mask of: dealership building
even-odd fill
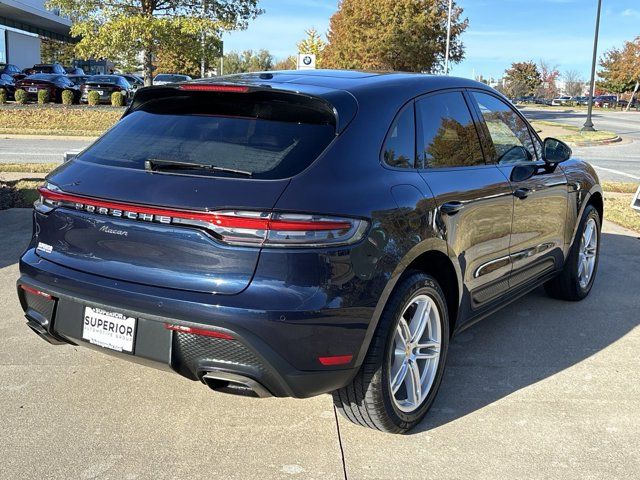
[[[41,62],[40,46],[42,37],[68,42],[72,41],[69,35],[71,22],[68,18],[60,16],[59,12],[45,9],[45,0],[0,0],[0,63],[11,63],[22,69]]]

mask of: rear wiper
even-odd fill
[[[156,172],[166,170],[202,170],[220,172],[230,173],[247,176],[253,176],[252,172],[208,164],[204,164],[185,162],[179,162],[170,160],[150,159],[145,161],[145,170],[151,172]]]

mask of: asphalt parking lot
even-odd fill
[[[380,478],[457,479],[461,478],[640,479],[640,282],[640,238],[611,224],[605,224],[600,269],[592,295],[580,303],[555,302],[538,290],[454,338],[443,385],[429,417],[408,436],[391,436],[354,426],[339,418],[339,437],[331,399],[326,395],[306,400],[280,399],[256,400],[210,392],[202,385],[170,374],[123,362],[87,349],[48,345],[27,329],[16,297],[17,259],[30,234],[30,211],[14,209],[0,212],[0,333],[4,342],[0,352],[0,478],[158,479],[171,478],[306,478],[341,479],[345,470],[349,479]]]

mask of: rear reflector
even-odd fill
[[[141,206],[111,201],[100,200],[66,193],[49,184],[38,188],[42,203],[50,207],[62,206],[91,213],[119,217],[124,219],[192,226],[212,231],[216,238],[223,242],[231,245],[275,247],[311,247],[349,245],[358,241],[364,236],[369,224],[364,220],[339,218],[329,216],[306,214],[231,210],[215,211],[192,211]]]
[[[179,325],[165,323],[164,326],[167,330],[177,331],[177,332],[193,334],[210,337],[229,340],[234,340],[234,337],[228,334],[217,331],[196,328]]]
[[[23,290],[34,295],[36,295],[52,300],[53,298],[51,295],[28,286],[21,283],[20,288]]]
[[[229,85],[198,84],[184,84],[179,86],[180,90],[191,91],[196,91],[236,93],[246,93],[249,91],[249,87],[245,86]]]
[[[353,357],[352,355],[340,355],[338,356],[333,356],[319,357],[318,359],[322,365],[327,366],[331,366],[344,365],[350,363]]]

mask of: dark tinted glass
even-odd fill
[[[49,65],[38,65],[34,66],[33,70],[39,73],[58,73],[54,67],[55,66]]]
[[[485,164],[476,129],[462,93],[458,92],[450,92],[427,97],[416,102],[416,117],[418,128],[418,168],[472,166]]]
[[[169,109],[155,108],[150,105],[125,117],[113,128],[80,156],[80,160],[116,166],[143,169],[145,160],[160,160],[211,165],[251,172],[254,178],[272,179],[289,177],[298,173],[308,166],[324,150],[334,137],[335,129],[333,125],[326,124],[304,123],[300,121],[281,121],[277,119],[248,118],[237,113],[233,116],[200,112],[190,108],[177,113],[176,108]],[[208,174],[201,171],[192,171],[196,174]],[[239,105],[235,109],[238,113],[241,109]],[[233,174],[219,173],[224,176]]]
[[[92,76],[89,80],[91,82],[108,83],[117,84],[119,81],[119,77],[109,76],[102,76],[94,75],[96,76]]]
[[[536,160],[536,154],[528,126],[513,109],[500,99],[491,95],[477,92],[473,92],[472,94],[477,103],[483,117],[493,143],[493,151],[489,152],[492,162],[501,164],[527,162]]]
[[[403,110],[395,119],[385,141],[383,151],[383,158],[384,162],[391,166],[399,168],[415,168],[415,125],[413,104]]]

